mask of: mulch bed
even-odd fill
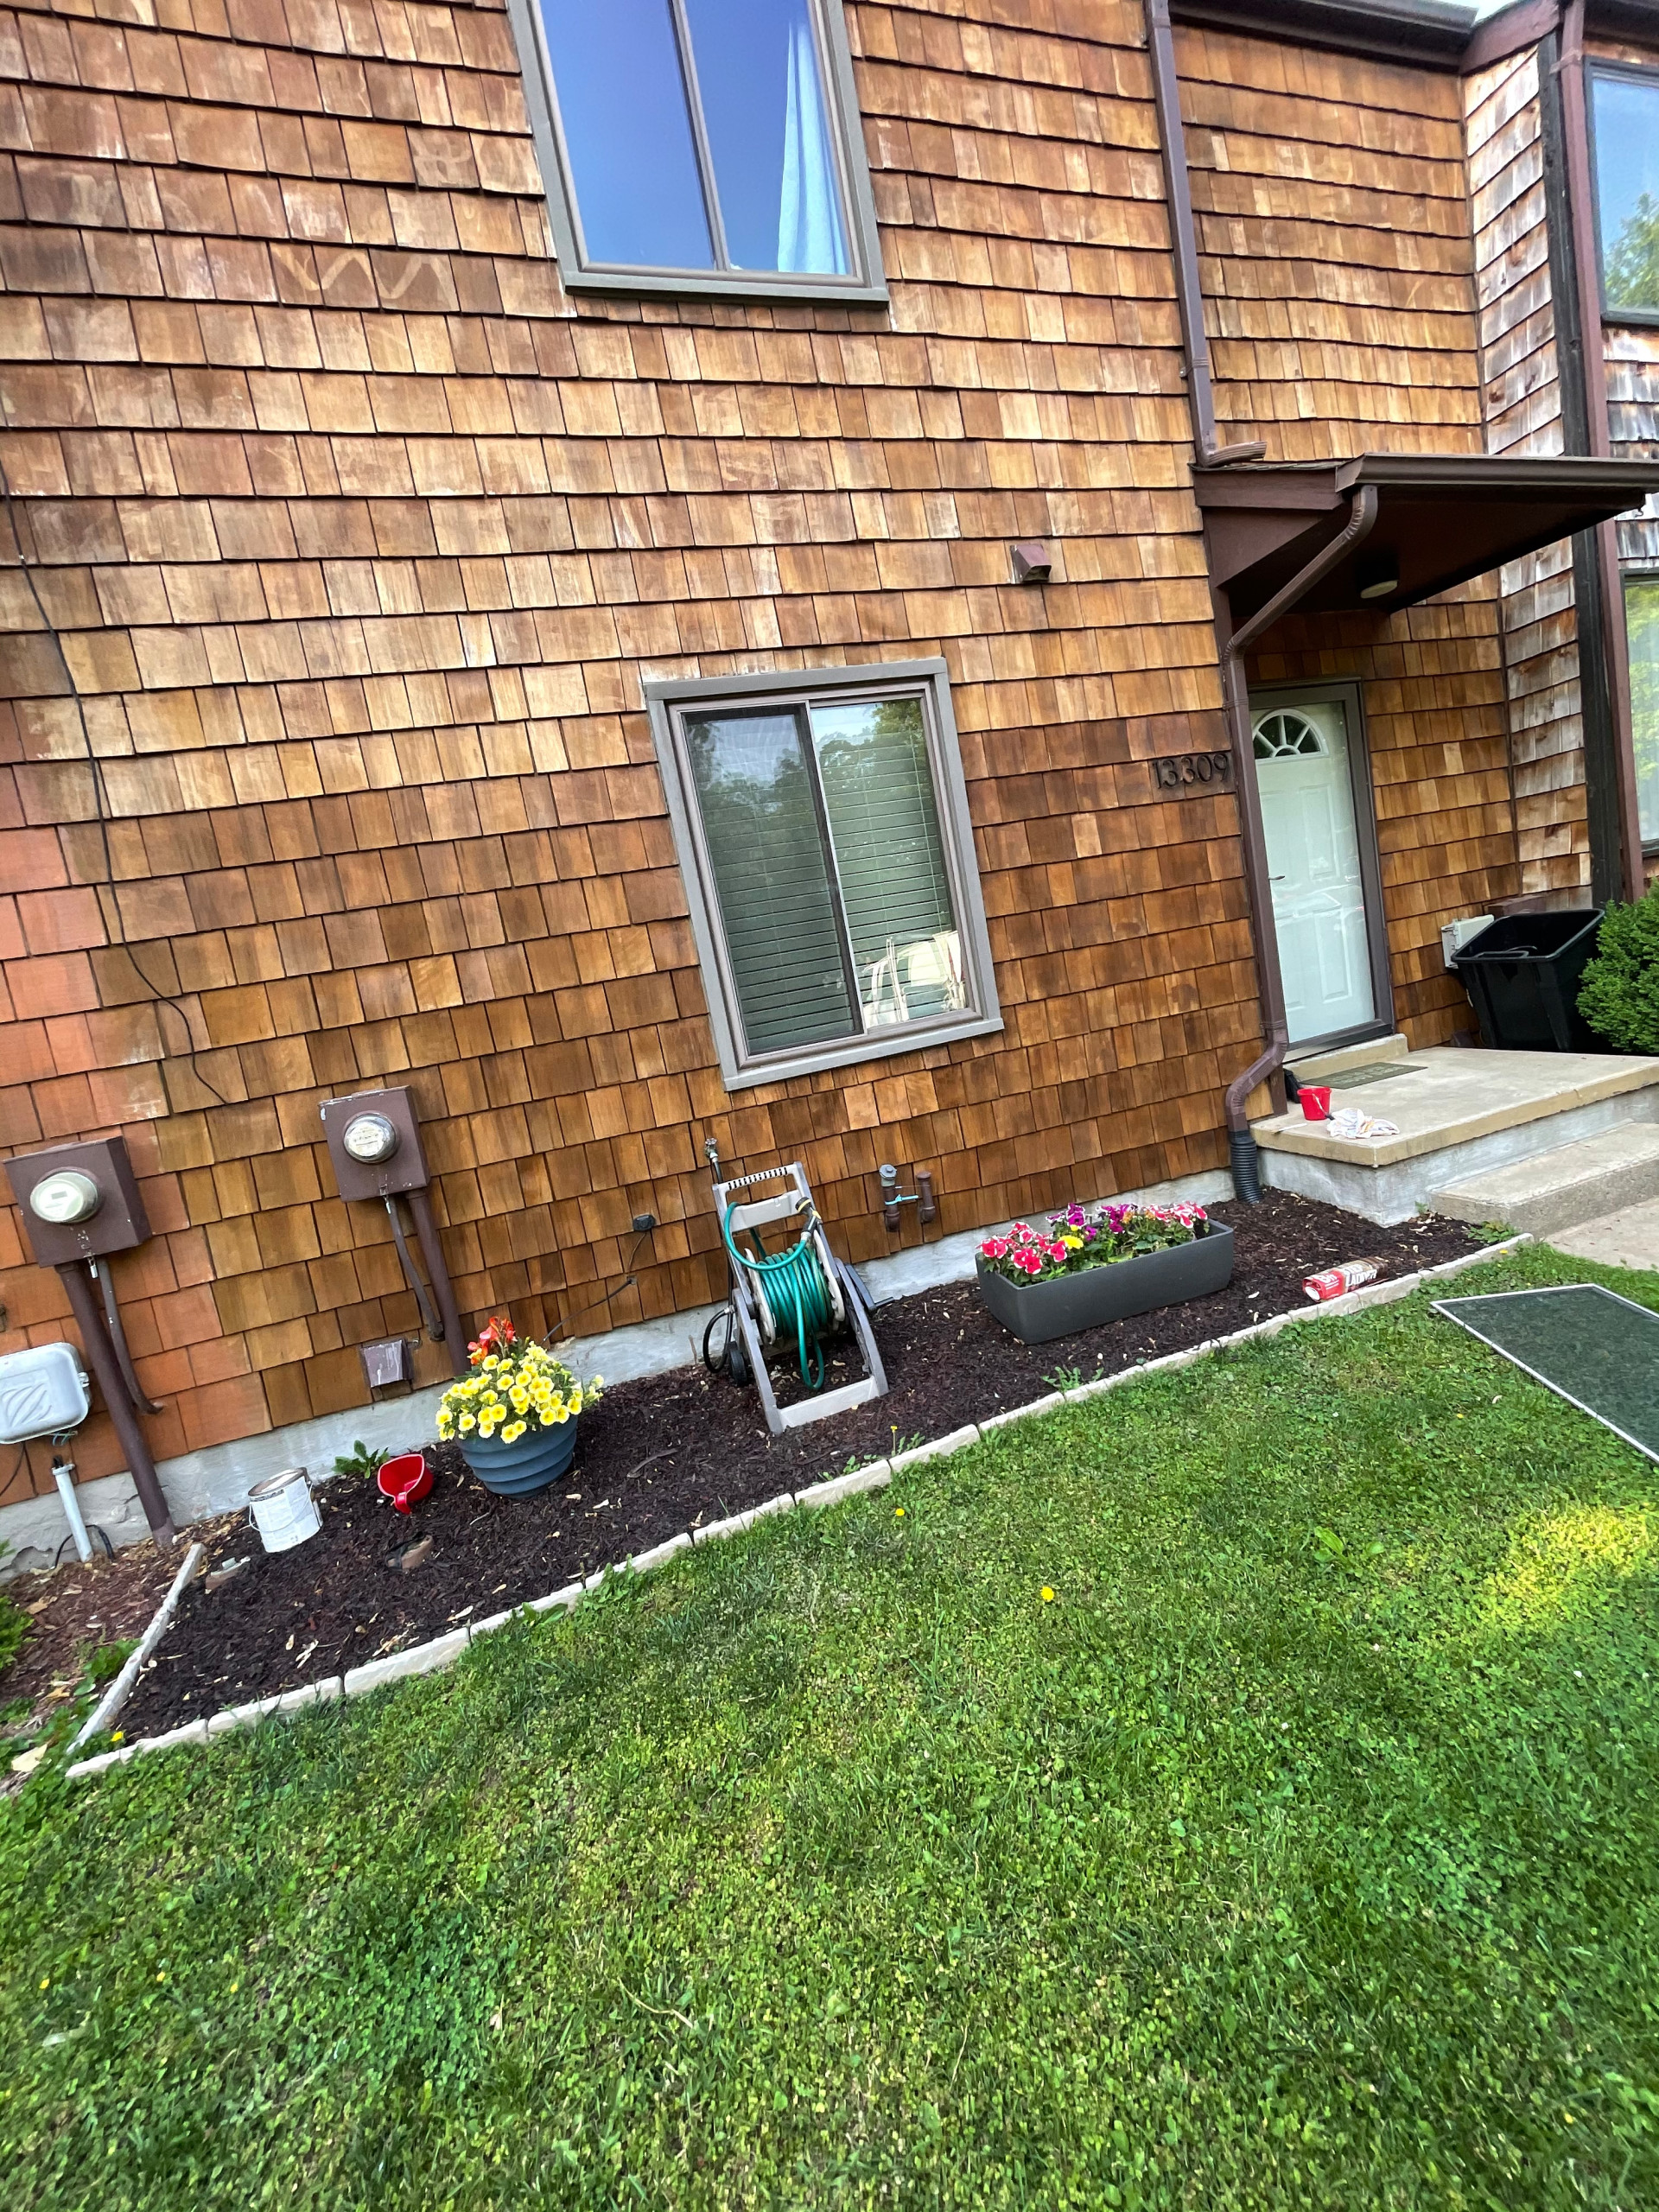
[[[178,1570],[181,1554],[162,1556],[148,1541],[118,1553],[112,1560],[99,1555],[85,1564],[76,1561],[52,1571],[20,1576],[6,1586],[4,1595],[30,1618],[29,1632],[10,1667],[0,1671],[0,1708],[26,1705],[31,1716],[43,1716],[71,1697],[84,1675],[90,1652],[104,1645],[140,1638]]]
[[[239,1520],[207,1535],[210,1567],[245,1555],[249,1564],[214,1591],[195,1581],[121,1719],[129,1737],[156,1732],[198,1716],[341,1671],[555,1590],[595,1568],[844,1469],[850,1460],[876,1459],[1039,1396],[1065,1370],[1089,1380],[1229,1332],[1304,1303],[1303,1277],[1359,1255],[1381,1257],[1386,1278],[1463,1255],[1480,1242],[1464,1225],[1425,1217],[1389,1230],[1315,1202],[1274,1191],[1256,1208],[1227,1205],[1211,1211],[1236,1230],[1235,1280],[1225,1292],[1032,1348],[1020,1344],[988,1316],[970,1282],[921,1294],[880,1309],[874,1324],[891,1388],[887,1397],[773,1440],[766,1431],[755,1393],[691,1368],[618,1386],[582,1421],[576,1463],[567,1480],[531,1500],[499,1500],[476,1483],[454,1446],[434,1446],[435,1489],[405,1521],[359,1478],[337,1478],[319,1492],[322,1534],[289,1553],[266,1556]],[[429,1536],[430,1548],[406,1571],[404,1548]]]

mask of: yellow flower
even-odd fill
[[[906,1510],[903,1507],[899,1507],[894,1509],[894,1517],[905,1517]]]
[[[115,1730],[111,1735],[111,1743],[118,1743],[124,1740],[124,1732],[120,1730]]]
[[[470,1414],[466,1414],[461,1416],[458,1425],[460,1430],[462,1433],[474,1429],[478,1425],[475,1417]]]
[[[563,1402],[556,1402],[549,1416],[550,1421],[555,1425],[562,1425],[568,1417],[568,1410]]]
[[[527,1425],[522,1419],[508,1423],[501,1432],[502,1441],[510,1443],[517,1440],[524,1434]]]
[[[1054,1601],[1056,1595],[1055,1591],[1051,1587],[1044,1586],[1040,1592],[1041,1599],[1045,1604]]]

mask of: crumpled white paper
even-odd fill
[[[1397,1125],[1388,1119],[1369,1116],[1357,1107],[1346,1107],[1330,1115],[1326,1126],[1331,1134],[1346,1141],[1368,1141],[1380,1139],[1397,1134]]]

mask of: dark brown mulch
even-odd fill
[[[577,1463],[569,1478],[535,1499],[502,1501],[475,1483],[454,1446],[433,1447],[438,1476],[431,1496],[404,1522],[361,1480],[340,1477],[319,1494],[323,1533],[289,1553],[267,1557],[240,1526],[214,1540],[213,1559],[253,1553],[247,1567],[215,1592],[194,1584],[123,1717],[128,1734],[151,1733],[204,1713],[333,1674],[553,1591],[604,1564],[645,1551],[684,1528],[738,1512],[775,1495],[1033,1398],[1063,1370],[1105,1374],[1200,1342],[1301,1304],[1304,1275],[1360,1255],[1382,1257],[1387,1276],[1462,1255],[1478,1243],[1463,1225],[1425,1217],[1389,1230],[1319,1204],[1272,1192],[1260,1206],[1214,1208],[1236,1231],[1236,1279],[1226,1292],[1030,1349],[1012,1339],[985,1312],[971,1283],[953,1285],[883,1307],[875,1325],[891,1387],[888,1396],[820,1424],[770,1438],[753,1392],[690,1368],[619,1386],[582,1422]],[[400,1548],[429,1535],[431,1553],[410,1573],[399,1566]]]
[[[149,1539],[108,1559],[99,1554],[85,1564],[77,1560],[52,1571],[20,1575],[5,1586],[4,1597],[23,1611],[30,1623],[25,1639],[9,1668],[0,1670],[0,1708],[26,1701],[33,1716],[41,1716],[69,1698],[82,1678],[90,1652],[102,1646],[141,1637],[181,1561],[178,1553],[162,1556]]]

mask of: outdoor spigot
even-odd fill
[[[899,1169],[894,1165],[884,1162],[878,1169],[884,1222],[888,1230],[896,1231],[900,1228],[902,1205],[917,1205],[918,1225],[929,1224],[938,1217],[931,1170],[914,1170],[915,1192],[904,1194],[899,1188]]]
[[[899,1172],[895,1165],[886,1163],[880,1166],[878,1172],[881,1194],[884,1222],[889,1230],[898,1230],[901,1223],[900,1206],[905,1201],[899,1191]]]

